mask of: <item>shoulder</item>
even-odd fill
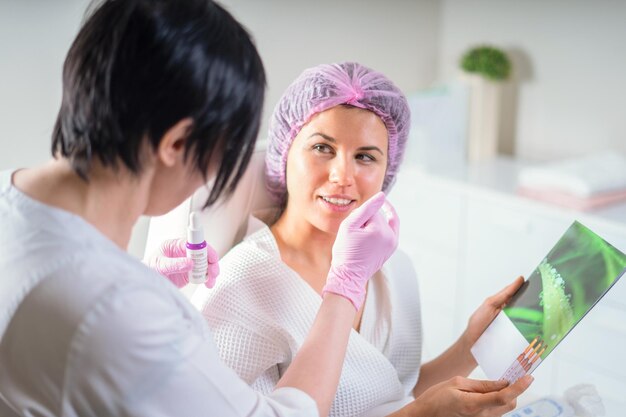
[[[99,335],[106,338],[118,333],[122,334],[120,340],[132,340],[131,335],[152,334],[160,333],[164,339],[169,332],[173,341],[180,336],[179,330],[192,328],[202,334],[207,330],[200,316],[171,282],[127,253],[116,248],[99,248],[93,247],[67,265],[67,269],[60,270],[50,277],[50,287],[57,287],[76,299],[76,307],[84,318],[78,329],[85,334]]]
[[[75,287],[72,291],[79,294],[91,294],[92,298],[88,315],[94,319],[99,320],[102,313],[109,321],[114,320],[125,321],[123,328],[132,328],[133,325],[144,326],[139,317],[151,317],[155,318],[168,316],[168,320],[177,319],[187,320],[200,317],[173,284],[138,260],[122,251],[115,251],[94,249],[84,256],[75,259],[71,266],[75,271],[76,278],[74,282]],[[161,323],[154,324],[166,325],[167,319]]]
[[[266,229],[255,232],[228,252],[220,261],[220,272],[215,287],[211,289],[199,288],[194,294],[191,301],[194,306],[202,311],[203,315],[215,317],[219,316],[251,320],[265,314],[269,314],[277,308],[282,309],[286,307],[280,300],[289,298],[289,294],[293,286],[293,279],[286,279],[289,274],[288,269],[281,259],[278,250],[271,247],[273,237],[270,231]]]
[[[137,261],[129,260],[125,262],[123,258],[100,270],[104,272],[94,272],[93,280],[103,280],[102,286],[91,284],[95,289],[92,294],[84,283],[74,289],[74,294],[83,305],[80,321],[74,333],[69,354],[74,360],[73,365],[80,369],[82,360],[97,360],[103,363],[119,364],[128,361],[123,367],[132,366],[135,361],[139,367],[142,361],[159,361],[169,355],[173,357],[186,357],[192,354],[198,345],[210,340],[210,333],[200,314],[191,306],[170,282]],[[110,279],[111,274],[115,274],[115,279]],[[128,358],[120,360],[120,356]]]
[[[178,298],[179,293],[169,281],[137,259],[121,249],[109,247],[103,248],[94,245],[83,249],[81,256],[75,257],[70,266],[80,281],[86,281],[83,285],[97,285],[97,282],[103,282],[113,286],[120,295],[126,291],[136,291],[136,288],[143,288],[146,292],[157,293],[169,298]]]
[[[212,292],[234,291],[253,291],[263,287],[277,284],[286,272],[286,266],[282,261],[276,242],[269,228],[265,227],[249,236],[229,251],[220,261],[220,273],[217,284]]]
[[[320,302],[318,294],[311,294],[311,289],[281,259],[277,248],[271,246],[276,244],[268,228],[255,233],[231,250],[220,262],[220,272],[214,289],[200,287],[194,294],[190,301],[202,314],[212,330],[225,326],[231,327],[238,326],[263,335],[271,335],[275,338],[283,338],[286,333],[299,334],[300,328],[310,328],[309,318],[314,317]]]
[[[157,395],[169,395],[163,388],[169,386],[171,391],[182,390],[181,385],[172,388],[171,384],[181,373],[192,379],[201,370],[214,366],[211,371],[215,372],[219,355],[207,327],[199,314],[191,308],[187,309],[176,301],[176,297],[156,285],[143,285],[137,281],[131,280],[110,287],[99,296],[85,313],[68,346],[63,383],[64,403],[79,408],[84,405],[85,395],[89,396],[89,403],[85,406],[113,410],[104,414],[116,415],[127,414],[120,410],[129,405],[124,400],[129,392],[133,394],[134,405],[138,407],[149,402],[158,403]],[[183,384],[191,383],[183,377],[177,380]],[[203,357],[201,362],[197,359],[200,351]]]

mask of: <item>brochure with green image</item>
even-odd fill
[[[472,348],[472,353],[488,377],[494,379],[504,378],[512,382],[533,371],[539,365],[619,279],[626,271],[626,255],[579,222],[574,222],[532,273],[507,305],[491,324]],[[502,340],[508,340],[505,347]]]

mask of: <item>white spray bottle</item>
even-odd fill
[[[191,258],[194,262],[193,269],[189,273],[189,282],[193,284],[201,284],[207,281],[208,262],[207,259],[207,244],[204,238],[204,232],[198,220],[197,212],[191,212],[189,218],[189,222],[187,234],[186,253],[188,258]]]

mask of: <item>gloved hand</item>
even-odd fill
[[[352,212],[341,224],[332,251],[331,267],[322,294],[329,292],[340,295],[350,300],[358,311],[364,301],[367,281],[375,272],[379,270],[396,249],[398,243],[399,227],[399,220],[393,207],[385,199],[384,192],[379,192]]]
[[[186,257],[186,244],[185,239],[168,239],[161,243],[158,253],[148,259],[145,262],[148,266],[167,278],[180,289],[189,283],[188,272],[192,270],[194,263],[192,259]],[[213,287],[219,274],[218,255],[212,247],[207,244],[207,253],[208,267],[207,274],[208,278],[204,285],[210,289]]]

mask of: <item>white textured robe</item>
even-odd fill
[[[321,303],[321,296],[294,271],[282,262],[277,244],[269,228],[264,226],[231,250],[220,262],[221,273],[213,290],[199,289],[192,298],[192,302],[203,314],[211,328],[222,359],[256,390],[269,394],[291,362],[311,327]],[[418,378],[421,356],[421,324],[419,299],[416,274],[410,260],[399,250],[370,281],[359,332],[352,331],[337,393],[329,416],[380,416],[387,415],[413,400],[412,391]]]

